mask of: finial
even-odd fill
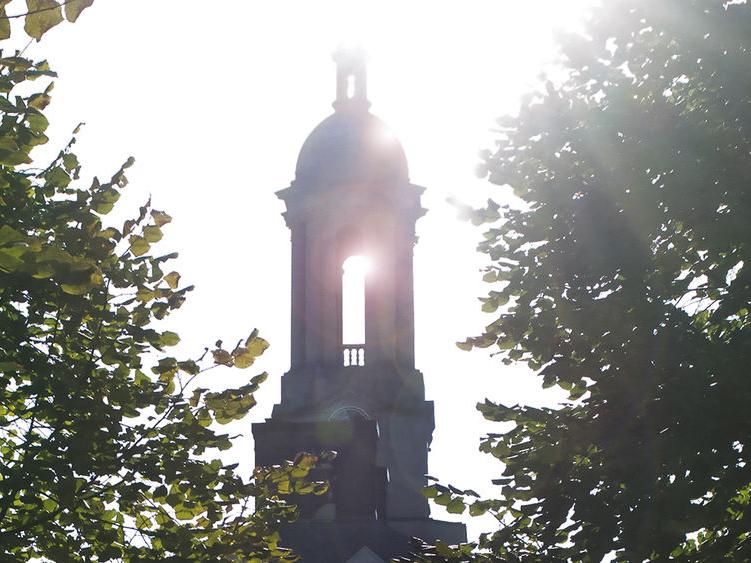
[[[332,57],[337,66],[337,78],[336,99],[332,104],[335,110],[355,110],[366,111],[371,106],[367,98],[367,81],[366,54],[360,46],[341,46],[333,53]]]

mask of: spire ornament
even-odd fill
[[[336,64],[336,99],[332,105],[336,111],[368,111],[370,104],[367,98],[367,56],[364,50],[358,46],[341,46],[333,53],[332,57]]]

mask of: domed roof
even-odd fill
[[[387,126],[379,119],[364,109],[349,108],[338,110],[320,123],[310,134],[301,148],[296,165],[296,181],[306,184],[321,185],[328,185],[352,182],[408,181],[408,166],[404,151],[399,141]]]

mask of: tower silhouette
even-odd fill
[[[409,182],[407,159],[399,142],[382,121],[369,112],[365,57],[360,50],[340,50],[333,56],[337,66],[335,111],[311,132],[299,152],[294,181],[276,194],[286,203],[285,221],[292,234],[291,368],[282,378],[282,399],[266,422],[253,425],[257,465],[271,465],[294,457],[297,452],[335,450],[338,454],[330,466],[318,468],[318,476],[330,480],[330,492],[323,496],[299,496],[300,520],[284,531],[282,540],[302,555],[304,563],[373,562],[408,553],[411,536],[454,543],[466,541],[465,525],[430,519],[428,502],[420,491],[426,483],[427,457],[434,427],[433,402],[426,401],[422,374],[414,366],[413,252],[416,221],[426,212],[419,201],[424,188]],[[345,343],[343,331],[343,264],[353,255],[367,256],[373,266],[364,285],[364,342]]]

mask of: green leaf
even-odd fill
[[[244,369],[252,365],[255,361],[255,357],[248,349],[243,347],[238,347],[233,353],[234,361],[234,365],[239,368]]]
[[[264,339],[256,335],[258,334],[254,331],[246,340],[245,345],[249,353],[256,357],[257,357],[263,354],[265,350],[269,347],[269,343]]]
[[[161,335],[159,340],[161,345],[166,346],[172,346],[176,345],[180,342],[180,338],[178,334],[174,332],[168,331],[164,331]]]
[[[486,504],[481,501],[477,501],[469,506],[469,514],[474,517],[483,515],[488,511]]]
[[[0,149],[0,164],[11,166],[15,166],[21,164],[28,164],[32,162],[32,160],[26,152],[18,150],[19,151]]]
[[[41,112],[28,111],[26,118],[32,131],[39,132],[44,132],[48,127],[49,123],[47,119]]]
[[[51,96],[46,93],[39,93],[32,95],[29,99],[28,103],[28,107],[35,109],[40,111],[45,109],[51,101]]]
[[[196,362],[192,360],[184,361],[178,363],[178,367],[190,375],[197,375],[200,371],[200,367],[196,363]]]
[[[155,522],[160,526],[166,526],[172,523],[172,520],[167,514],[159,512],[155,517]]]
[[[171,289],[175,289],[179,286],[180,274],[174,271],[163,277],[165,281]]]
[[[63,155],[63,164],[67,172],[71,172],[79,166],[78,158],[75,154],[67,153]]]
[[[57,166],[52,168],[45,174],[45,178],[48,184],[59,187],[66,187],[71,183],[71,179],[67,172],[62,168]]]
[[[153,525],[152,521],[148,514],[140,513],[136,515],[136,527],[140,529],[150,529]]]
[[[88,283],[78,284],[69,284],[63,283],[60,288],[66,293],[72,295],[83,295],[90,291],[92,286]]]
[[[9,244],[26,240],[26,236],[11,227],[7,225],[2,225],[0,228],[0,246],[8,245]]]
[[[441,506],[448,506],[452,500],[452,494],[449,492],[445,492],[433,498],[435,503]]]
[[[465,504],[462,497],[456,497],[450,501],[446,507],[447,511],[452,514],[460,514],[464,512],[466,508]]]
[[[189,520],[193,518],[194,517],[193,512],[185,508],[178,508],[175,513],[176,517],[180,520]]]
[[[92,5],[94,0],[69,0],[65,5],[65,15],[66,19],[70,22],[75,22],[78,18],[83,10]]]
[[[143,235],[146,241],[150,243],[158,242],[162,237],[163,235],[160,228],[157,226],[152,225],[144,227]]]
[[[199,409],[197,419],[200,426],[205,427],[210,426],[213,421],[210,413],[208,409],[204,407],[204,408]]]
[[[140,256],[144,254],[149,251],[150,245],[143,237],[136,235],[131,235],[129,238],[130,248],[132,253],[136,256]]]
[[[436,486],[432,485],[434,486],[427,486],[422,488],[422,494],[427,498],[435,498],[439,494]]]
[[[11,30],[10,21],[7,16],[6,10],[4,5],[0,7],[0,40],[4,40],[9,38],[11,34]]]
[[[257,386],[266,381],[268,377],[268,373],[264,372],[263,372],[251,378],[250,383]]]
[[[172,221],[172,217],[166,213],[161,211],[153,210],[150,213],[157,227],[160,227]]]
[[[28,14],[25,19],[24,29],[29,36],[39,41],[44,34],[50,29],[63,21],[63,16],[60,4],[53,0],[26,0],[27,10]]]

